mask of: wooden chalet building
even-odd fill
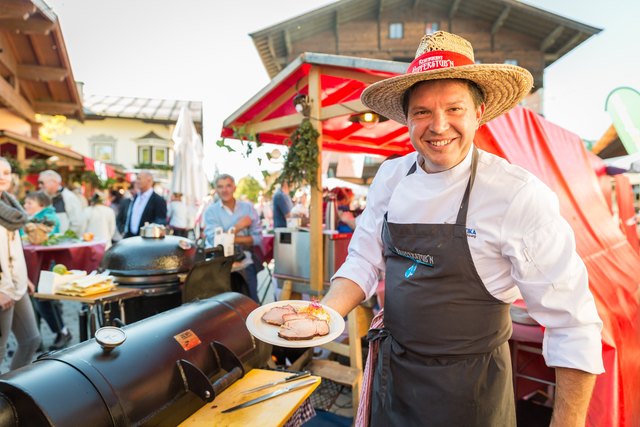
[[[14,158],[22,168],[26,169],[32,161],[54,158],[58,167],[63,169],[84,168],[83,156],[68,149],[45,143],[39,140],[38,131],[40,125],[36,120],[36,113],[51,115],[59,114],[83,120],[83,114],[81,98],[74,79],[58,19],[54,12],[41,0],[2,0],[0,7],[0,155]],[[64,176],[66,170],[61,170]]]
[[[341,0],[329,5],[250,34],[271,79],[302,52],[313,52],[405,62],[413,61],[420,37],[426,33],[442,30],[456,33],[473,43],[476,63],[508,63],[520,65],[530,71],[534,78],[534,93],[544,87],[543,75],[544,69],[593,35],[599,33],[600,29],[530,6],[515,0]],[[530,96],[523,104],[540,113],[543,107],[536,96]]]

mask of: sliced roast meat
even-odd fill
[[[308,340],[313,338],[316,336],[321,336],[329,334],[329,325],[327,321],[308,318],[304,318],[302,319],[298,319],[286,321],[280,328],[278,332],[278,336],[284,339],[291,340]]]
[[[309,313],[287,313],[282,316],[284,321],[285,322],[293,320],[302,319],[320,320],[318,318],[314,316]]]
[[[274,307],[269,310],[263,314],[261,319],[265,322],[270,324],[279,326],[283,324],[284,322],[283,316],[286,314],[296,314],[296,311],[294,307],[290,305],[286,305],[284,306],[280,306]]]

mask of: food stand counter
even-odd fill
[[[275,232],[274,251],[275,267],[274,272],[275,277],[288,279],[293,283],[294,291],[304,293],[313,293],[309,287],[311,262],[310,255],[310,233],[302,228],[276,228]],[[323,236],[324,266],[323,271],[324,287],[328,289],[328,281],[342,264],[345,260],[348,252],[348,246],[353,233],[339,233],[324,231]]]

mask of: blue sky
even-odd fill
[[[46,0],[59,17],[75,79],[85,82],[85,91],[92,94],[159,98],[200,100],[204,102],[204,136],[207,170],[213,171],[215,161],[222,172],[228,172],[240,177],[253,168],[255,177],[259,175],[257,163],[226,154],[215,147],[222,121],[270,81],[248,34],[333,2],[320,0],[247,0],[240,2],[213,0],[108,0]],[[605,98],[615,87],[626,86],[640,89],[640,50],[636,45],[640,37],[640,0],[611,0],[605,5],[597,0],[525,0],[528,4],[604,30],[552,65],[545,71],[545,116],[553,122],[587,139],[598,139],[611,123],[604,109]]]

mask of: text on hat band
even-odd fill
[[[447,51],[429,51],[417,57],[409,66],[407,73],[418,73],[438,69],[448,68],[465,65],[470,65],[474,63],[471,59],[464,55],[455,52]]]

